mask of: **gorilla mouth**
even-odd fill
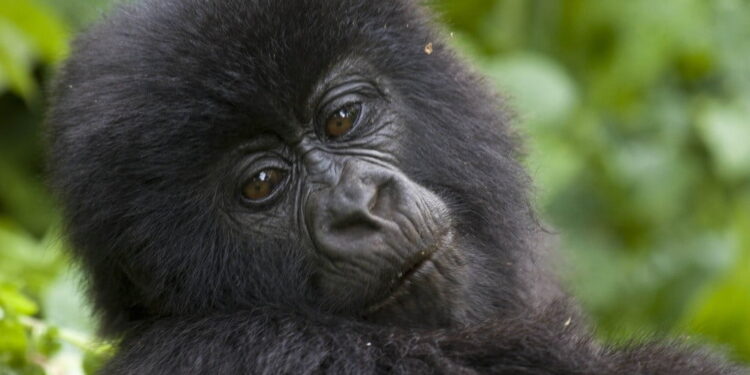
[[[418,252],[409,264],[410,266],[398,274],[398,278],[393,283],[385,297],[379,300],[365,308],[365,315],[373,314],[394,303],[402,297],[409,293],[409,287],[416,281],[415,278],[429,274],[436,271],[436,267],[430,270],[428,266],[435,263],[437,257],[445,247],[445,244],[449,242],[450,232],[439,237],[433,244]]]

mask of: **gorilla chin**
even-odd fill
[[[468,271],[463,260],[454,245],[452,232],[448,230],[428,249],[420,252],[410,269],[401,274],[388,291],[385,297],[366,307],[363,319],[382,324],[392,324],[407,327],[442,327],[454,325],[463,320],[456,314],[461,302],[460,293],[465,286],[464,273]]]

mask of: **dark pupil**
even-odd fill
[[[338,113],[336,117],[336,126],[338,127],[342,127],[345,125],[345,121],[350,119],[351,115],[351,114],[348,109],[343,109],[338,112]]]
[[[260,172],[253,177],[243,189],[243,193],[246,198],[252,200],[259,200],[268,197],[274,190],[280,179],[281,174],[279,171],[272,169],[268,169]]]
[[[340,136],[344,134],[350,130],[353,126],[356,115],[356,110],[349,108],[342,108],[329,118],[326,125],[326,132],[328,136],[335,137]]]
[[[337,119],[335,122],[335,127],[340,128],[344,127],[345,125],[343,119]]]

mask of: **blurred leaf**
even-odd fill
[[[15,28],[25,35],[35,55],[45,63],[53,63],[62,59],[68,54],[69,49],[68,44],[69,34],[63,22],[45,6],[35,0],[0,0],[0,19],[15,26]]]
[[[0,90],[6,85],[10,86],[10,90],[29,101],[36,93],[37,88],[32,76],[34,53],[30,40],[25,35],[6,19],[0,18]]]
[[[0,180],[5,182],[0,185],[0,200],[8,214],[12,215],[23,225],[35,233],[43,233],[54,221],[56,217],[49,194],[45,188],[42,177],[38,175],[34,176],[32,171],[22,169],[15,165],[10,164],[5,160],[0,159]]]
[[[750,177],[750,109],[746,107],[721,105],[714,103],[708,105],[701,111],[698,124],[698,129],[703,140],[712,154],[714,164],[719,173],[726,179],[733,181],[746,177]]]
[[[575,85],[562,66],[543,56],[529,53],[524,53],[491,60],[484,65],[484,71],[493,79],[500,91],[510,95],[512,102],[522,117],[525,123],[542,126],[560,126],[569,117],[578,101]]]
[[[83,360],[83,367],[86,374],[98,374],[100,370],[112,356],[113,352],[112,348],[98,352],[91,351],[86,352]]]
[[[750,230],[750,198],[743,204],[739,205],[736,213],[737,217],[734,228],[734,233],[738,241],[737,245],[742,251],[742,256],[733,269],[723,280],[706,289],[702,295],[694,301],[691,312],[682,323],[693,333],[713,339],[717,342],[731,343],[735,349],[736,355],[747,361],[750,361],[750,309]]]
[[[52,327],[45,330],[42,334],[35,338],[35,342],[34,345],[37,352],[46,357],[50,357],[59,351],[62,346],[60,342],[60,338],[59,329],[56,327]]]
[[[477,31],[485,36],[485,42],[492,52],[505,51],[520,47],[526,39],[526,19],[525,15],[530,11],[529,2],[525,0],[505,0],[501,1],[495,1],[492,7],[486,15],[478,21],[479,29]]]
[[[606,337],[619,339],[629,337],[635,332],[640,333],[669,332],[678,322],[675,318],[686,314],[686,308],[705,283],[726,271],[736,259],[731,243],[721,236],[708,233],[695,236],[689,240],[678,241],[671,237],[661,246],[639,253],[626,253],[618,250],[618,244],[611,241],[610,237],[589,229],[591,233],[569,232],[564,234],[567,264],[565,273],[584,305],[599,321],[602,334]]]
[[[23,315],[32,315],[38,312],[38,308],[35,302],[29,299],[19,292],[18,288],[6,283],[4,284],[0,284],[0,306],[8,313]]]
[[[61,268],[63,259],[59,251],[50,246],[57,244],[52,239],[57,237],[57,232],[51,230],[43,242],[37,241],[10,222],[0,217],[0,260],[0,280],[23,281],[26,288],[36,295],[55,278]]]
[[[24,327],[16,321],[7,319],[2,319],[0,322],[0,354],[5,352],[10,353],[15,356],[21,356],[25,354],[27,343],[27,336]]]
[[[693,165],[681,155],[677,149],[671,148],[664,142],[655,142],[651,140],[641,140],[632,142],[622,142],[617,149],[611,151],[609,168],[614,177],[628,192],[632,213],[638,216],[638,220],[645,222],[653,229],[657,229],[661,223],[667,222],[671,226],[675,225],[671,221],[684,212],[684,203],[689,194],[698,173]]]
[[[576,183],[579,174],[584,166],[581,156],[566,143],[558,137],[547,137],[539,136],[530,140],[529,148],[533,150],[526,164],[535,183],[538,198],[543,206],[549,204],[551,200],[569,186]]]
[[[28,102],[36,97],[38,89],[33,72],[36,62],[53,63],[60,60],[68,54],[68,34],[62,23],[45,7],[29,0],[0,0],[0,93],[5,86],[9,86],[12,92],[22,97]]]

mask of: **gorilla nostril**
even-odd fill
[[[376,204],[377,204],[380,193],[380,189],[375,189],[374,193],[373,193],[368,202],[367,206],[367,210],[371,213],[375,211]]]
[[[376,215],[375,211],[379,205],[378,201],[380,196],[378,182],[369,176],[349,176],[347,180],[341,181],[330,193],[327,210],[329,235],[348,237],[355,235],[362,237],[374,234],[383,228],[383,219]]]
[[[331,225],[329,235],[343,239],[350,239],[354,240],[359,239],[368,238],[376,233],[380,232],[380,226],[373,221],[358,221],[354,222],[348,222],[334,223]],[[350,244],[347,246],[351,246],[351,242]]]
[[[361,233],[364,231],[377,231],[381,227],[376,217],[372,215],[371,210],[369,206],[373,199],[362,199],[357,201],[343,200],[338,200],[338,205],[334,205],[330,210],[330,219],[329,226],[331,233],[337,233],[350,232],[356,229],[357,232]]]
[[[383,233],[383,224],[361,206],[358,208],[350,206],[351,210],[336,210],[337,212],[330,212],[321,224],[322,231],[315,232],[315,239],[317,243],[318,249],[330,255],[339,256],[342,254],[350,254],[352,251],[357,252],[368,252],[372,246],[377,246],[379,234]]]

